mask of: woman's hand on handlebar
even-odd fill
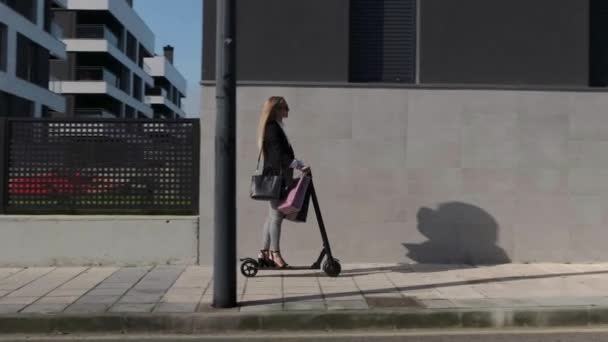
[[[310,166],[305,166],[301,168],[302,173],[311,177],[312,177],[312,172]]]

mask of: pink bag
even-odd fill
[[[295,187],[291,189],[286,199],[278,207],[279,211],[286,215],[290,215],[299,212],[301,209],[306,196],[307,191],[311,181],[310,177],[306,176],[302,176]]]

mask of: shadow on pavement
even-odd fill
[[[364,294],[370,294],[374,295],[394,293],[396,291],[411,291],[429,289],[437,287],[445,287],[469,285],[506,282],[510,281],[555,278],[574,276],[583,276],[604,274],[608,274],[608,270],[604,271],[564,273],[558,273],[535,275],[530,275],[512,276],[489,278],[466,280],[438,283],[434,283],[401,287],[394,287],[381,289],[367,290],[363,291]],[[249,305],[272,304],[276,304],[284,302],[293,302],[322,299],[320,295],[303,295],[301,296],[263,300],[242,302],[241,305],[245,306]],[[332,300],[338,300],[342,297],[356,296],[361,295],[361,291],[349,291],[338,293],[324,294],[322,298]],[[301,276],[310,276],[310,274],[300,275]],[[388,271],[383,268],[378,268],[384,271]]]

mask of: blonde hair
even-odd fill
[[[263,106],[260,116],[258,127],[257,144],[259,149],[262,149],[264,135],[266,126],[269,120],[273,120],[276,119],[277,111],[280,109],[287,107],[287,102],[283,97],[277,96],[273,96],[266,100]]]

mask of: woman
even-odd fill
[[[265,101],[260,117],[258,128],[258,148],[262,149],[264,160],[263,172],[267,174],[282,175],[287,185],[293,180],[293,168],[298,169],[305,173],[310,173],[310,168],[304,165],[301,161],[297,160],[286,133],[283,121],[288,117],[289,106],[283,97],[274,96]],[[272,200],[269,204],[269,212],[263,230],[263,246],[258,257],[260,262],[273,267],[284,268],[288,266],[280,252],[280,241],[281,227],[284,216],[278,209],[281,200]]]

